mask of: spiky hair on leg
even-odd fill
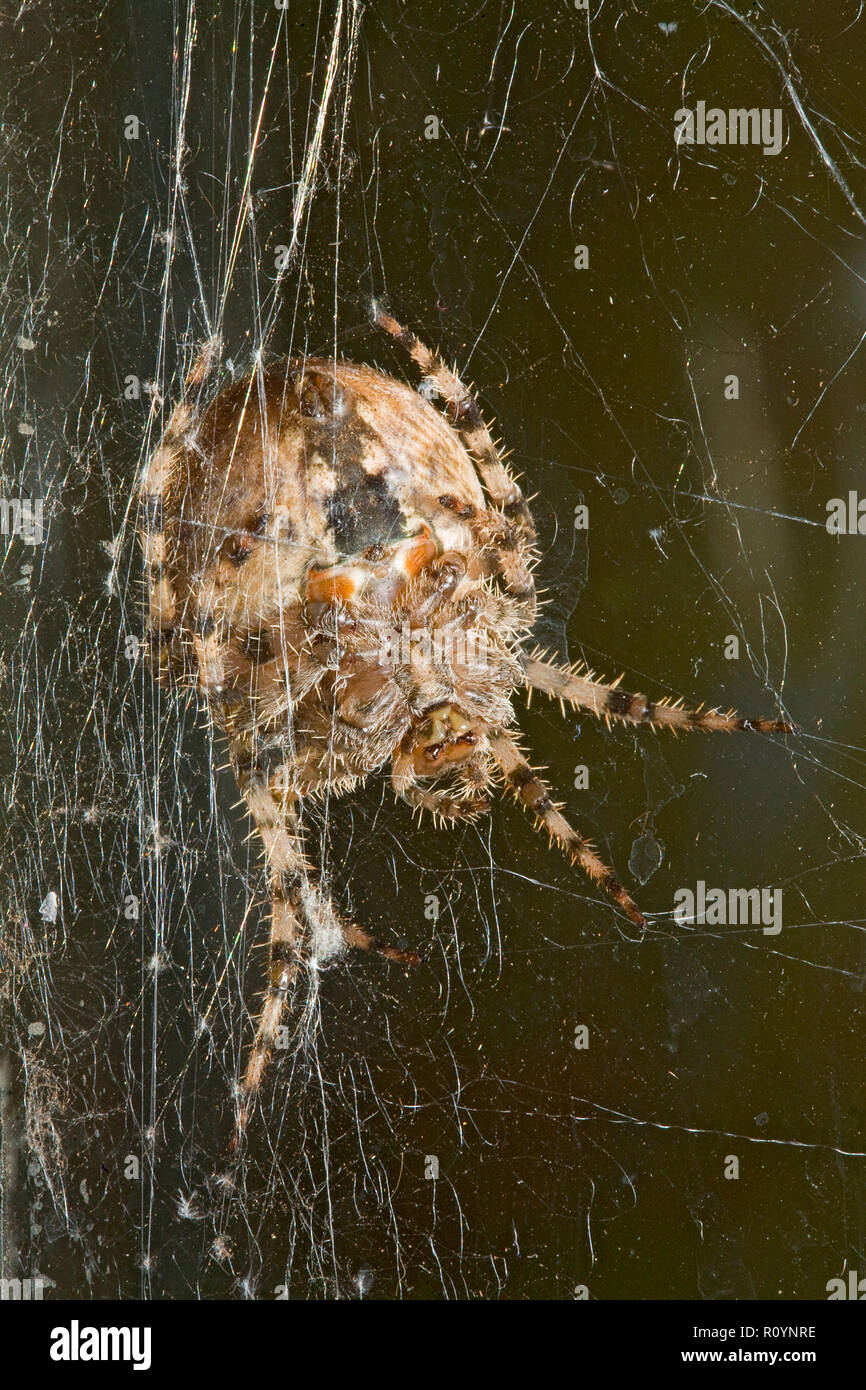
[[[530,544],[535,542],[535,527],[525,499],[517,481],[505,465],[504,458],[493,439],[473,393],[461,380],[457,373],[447,367],[439,354],[431,350],[409,330],[378,305],[373,304],[373,321],[407,351],[423,375],[425,384],[445,403],[446,414],[456,428],[474,461],[490,498],[508,519],[517,522]]]
[[[672,701],[666,698],[651,702],[645,695],[626,692],[619,688],[622,676],[610,683],[596,679],[595,674],[582,666],[561,666],[547,658],[545,653],[536,650],[524,663],[524,683],[530,692],[538,690],[559,701],[562,707],[568,703],[610,723],[614,720],[680,731],[784,733],[797,732],[797,726],[785,718],[741,717],[732,710],[725,712],[714,708],[688,709],[681,700]]]
[[[537,770],[532,768],[512,735],[504,730],[490,737],[491,752],[502,770],[506,783],[520,802],[534,815],[536,828],[544,829],[574,863],[578,863],[590,879],[607,893],[636,925],[643,929],[647,926],[647,919],[613,872],[599,857],[592,843],[570,825],[562,813],[562,806],[553,801],[549,789]]]

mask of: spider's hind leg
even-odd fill
[[[232,761],[238,783],[265,853],[270,888],[270,920],[268,982],[244,1076],[239,1085],[235,1129],[231,1146],[235,1151],[245,1131],[264,1076],[277,1043],[282,1019],[306,955],[326,940],[379,954],[396,963],[418,965],[421,957],[383,943],[356,925],[342,920],[321,888],[314,881],[302,846],[296,794],[292,789],[275,791],[266,773],[258,768],[241,741],[231,740]]]
[[[235,1134],[232,1143],[234,1149],[245,1129],[269,1061],[278,1038],[282,1015],[300,967],[300,949],[304,934],[299,909],[299,888],[308,867],[297,835],[289,828],[287,808],[283,811],[277,806],[267,781],[235,756],[233,760],[240,789],[264,849],[268,872],[270,895],[270,917],[268,983],[257,1023],[255,1038],[244,1075],[239,1087]]]

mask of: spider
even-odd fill
[[[471,821],[487,811],[496,784],[508,787],[560,847],[642,929],[647,919],[587,838],[571,825],[517,742],[512,701],[517,690],[539,691],[598,717],[679,730],[786,732],[794,727],[781,719],[752,719],[633,694],[527,649],[536,616],[536,534],[530,510],[471,393],[441,359],[387,313],[375,310],[375,323],[406,349],[423,376],[418,392],[370,366],[308,356],[259,367],[203,405],[190,403],[193,390],[201,397],[214,348],[202,351],[140,482],[140,528],[148,590],[150,651],[158,680],[201,693],[213,722],[227,738],[232,767],[264,852],[271,894],[268,983],[237,1101],[236,1137],[244,1133],[298,975],[323,937],[412,965],[420,957],[385,943],[337,913],[307,861],[301,841],[304,798],[346,794],[371,774],[388,767],[396,796],[443,822]]]

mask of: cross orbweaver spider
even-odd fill
[[[420,960],[340,918],[309,868],[302,846],[303,798],[346,793],[372,773],[389,766],[395,795],[445,821],[471,820],[487,810],[492,786],[503,781],[565,852],[642,928],[646,917],[585,837],[570,825],[514,738],[513,692],[537,690],[603,718],[675,729],[790,731],[786,720],[750,719],[629,693],[524,650],[535,620],[536,533],[527,503],[491,436],[473,396],[434,353],[382,311],[375,322],[407,350],[424,377],[419,393],[369,366],[308,356],[259,369],[225,389],[200,410],[188,402],[208,371],[208,354],[201,355],[140,482],[141,537],[149,591],[149,632],[157,678],[200,691],[215,725],[227,736],[233,770],[264,850],[270,886],[269,981],[238,1100],[236,1138],[244,1131],[298,973],[322,935],[408,964]],[[442,400],[442,414],[425,397]]]

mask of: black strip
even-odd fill
[[[618,690],[607,690],[605,698],[605,712],[617,717],[625,717],[630,714],[634,696],[630,693]]]
[[[457,425],[463,425],[469,423],[473,428],[481,430],[485,428],[482,415],[479,406],[472,396],[468,394],[459,402],[449,402],[448,411]]]
[[[502,508],[503,513],[511,519],[518,517],[522,520],[531,520],[531,515],[524,497],[520,497],[505,503]]]
[[[509,783],[518,791],[522,791],[531,781],[535,780],[535,775],[531,768],[526,765],[519,765],[508,774]]]
[[[276,966],[293,966],[297,964],[298,958],[297,947],[288,943],[280,941],[272,944],[269,955],[269,966],[272,970]]]
[[[238,639],[238,647],[252,664],[257,664],[271,660],[275,654],[268,634],[261,629],[257,632],[250,632]]]
[[[227,548],[226,552],[228,560],[237,568],[239,568],[248,561],[253,551],[244,544],[243,540],[234,540]]]
[[[476,510],[472,504],[463,502],[448,493],[438,498],[439,505],[445,509],[454,513],[463,519],[469,519],[475,516]]]
[[[300,903],[300,890],[296,872],[285,870],[274,876],[271,888],[271,894],[274,899],[285,903],[296,909]]]
[[[612,896],[618,900],[629,897],[626,891],[620,883],[613,872],[608,870],[601,880],[601,884],[606,891]]]

